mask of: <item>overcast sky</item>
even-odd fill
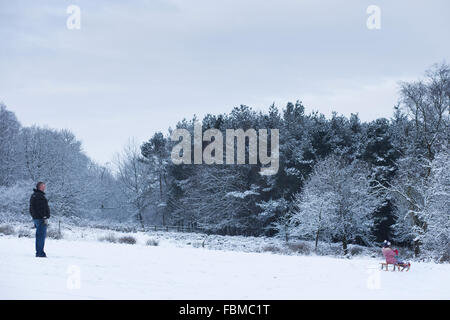
[[[81,141],[87,154],[100,163],[110,162],[115,152],[120,151],[130,136],[141,142],[147,140],[158,130],[165,132],[179,120],[197,115],[227,113],[235,106],[245,104],[257,110],[266,110],[274,102],[281,109],[289,101],[302,100],[308,111],[317,110],[329,116],[332,110],[342,114],[358,113],[363,120],[372,120],[378,117],[390,117],[398,96],[398,81],[416,79],[435,62],[450,61],[449,20],[450,1],[374,0],[170,0],[90,1],[70,0],[12,1],[0,0],[0,98],[25,126],[34,124],[72,130]],[[368,6],[374,4],[381,8],[381,30],[369,30],[366,25]],[[65,10],[72,4],[81,8],[81,30],[69,30],[66,25],[69,15]]]

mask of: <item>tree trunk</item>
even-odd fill
[[[409,206],[409,214],[412,220],[413,224],[414,225],[422,229],[423,231],[423,226],[421,225],[419,220],[417,216],[414,212],[415,208],[415,207],[410,201]],[[420,253],[420,248],[421,244],[419,240],[414,240],[413,244],[415,257],[418,257]],[[407,194],[409,198],[413,197],[411,196],[412,190],[411,192],[411,187],[408,187]]]
[[[287,244],[289,240],[288,233],[288,228],[289,228],[288,224],[285,224],[285,240]]]
[[[317,251],[319,237],[320,231],[321,221],[322,207],[323,203],[322,202],[319,212],[319,226],[316,233],[315,244],[315,251]]]
[[[348,251],[347,240],[345,236],[344,237],[342,241],[343,248],[344,252],[344,255],[347,255],[348,253]]]
[[[144,226],[143,217],[140,211],[139,211],[137,216],[143,230],[144,230]]]
[[[318,228],[316,233],[315,242],[315,251],[317,251],[318,243],[319,238],[320,228]]]
[[[419,240],[415,240],[414,243],[414,254],[416,258],[420,255],[420,250],[421,244]]]

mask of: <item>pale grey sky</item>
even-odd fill
[[[398,97],[398,81],[416,79],[435,62],[450,61],[449,20],[450,4],[448,0],[413,1],[409,0],[290,0],[164,0],[104,1],[70,0],[12,1],[0,0],[0,99],[16,114],[23,125],[37,125],[71,129],[83,143],[86,153],[101,164],[110,161],[114,153],[121,150],[129,137],[135,137],[139,143],[146,140],[159,130],[165,132],[179,120],[197,115],[224,113],[243,103],[259,110],[266,110],[273,101],[280,109],[289,101],[302,100],[309,111],[318,110],[328,116],[334,110],[342,114],[358,113],[363,120],[390,116]],[[367,7],[373,4],[381,8],[381,30],[370,30],[366,27]],[[81,8],[81,30],[67,30],[67,6],[74,4]]]

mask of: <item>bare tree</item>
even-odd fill
[[[450,108],[450,66],[442,62],[442,64],[433,66],[430,70],[426,71],[426,79],[412,82],[401,82],[401,101],[411,118],[414,120],[416,137],[417,141],[425,145],[427,152],[426,157],[432,162],[435,152],[439,150],[439,146],[445,139],[449,140]]]
[[[81,144],[69,130],[57,130],[34,127],[23,128],[21,135],[25,161],[26,178],[35,181],[45,181],[48,186],[49,201],[53,210],[57,215],[70,216],[76,214],[85,205],[84,201],[83,192],[85,188],[85,181],[89,159],[82,151]]]
[[[312,174],[305,184],[303,191],[296,195],[295,206],[291,220],[293,234],[307,239],[314,239],[317,245],[319,238],[330,241],[334,239],[341,241],[344,254],[348,254],[348,244],[357,239],[367,244],[372,243],[371,234],[373,223],[373,214],[383,201],[382,197],[371,187],[369,171],[366,165],[358,161],[349,164],[340,156],[333,155],[317,163]]]
[[[382,186],[391,192],[396,200],[399,217],[408,217],[400,221],[409,221],[409,224],[402,224],[402,228],[397,227],[397,233],[402,234],[402,238],[406,241],[405,235],[409,234],[409,238],[413,243],[416,257],[420,254],[421,240],[427,232],[428,225],[424,214],[428,205],[430,178],[432,174],[432,166],[435,155],[443,149],[450,137],[450,67],[445,63],[434,65],[431,69],[427,70],[425,79],[417,81],[401,83],[401,102],[414,124],[414,136],[405,149],[403,157],[399,162],[396,181],[392,185]]]
[[[19,178],[22,172],[22,155],[19,151],[19,141],[20,125],[14,113],[7,110],[4,104],[0,103],[0,155],[1,153],[0,162],[0,186],[7,186],[13,184],[15,179]]]
[[[125,147],[122,153],[116,156],[115,164],[117,168],[117,177],[123,192],[125,193],[128,204],[132,206],[136,212],[136,216],[143,229],[144,225],[143,213],[147,207],[151,204],[151,196],[157,182],[155,178],[151,173],[150,167],[145,162],[141,155],[140,149],[134,139],[130,139],[128,143]]]

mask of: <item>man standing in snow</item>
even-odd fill
[[[47,257],[44,251],[44,247],[47,229],[48,221],[50,217],[50,211],[47,200],[45,196],[45,192],[46,185],[42,182],[38,182],[30,199],[30,213],[33,219],[34,224],[36,228],[36,257]]]

